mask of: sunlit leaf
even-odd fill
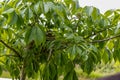
[[[7,10],[2,12],[2,14],[8,14],[13,12],[14,10],[14,8],[11,8]]]
[[[85,11],[88,16],[91,16],[93,12],[94,8],[95,7],[90,6],[86,6],[86,8],[85,6],[83,10]]]
[[[115,11],[113,10],[109,10],[107,11],[103,14],[107,17],[109,17],[111,15],[113,15],[111,14]]]
[[[106,63],[109,61],[110,54],[106,52],[106,49],[108,48],[106,48],[103,55],[102,56],[103,61]]]
[[[54,4],[51,2],[47,2],[45,3],[44,4],[44,12],[46,13],[50,11],[48,10],[52,10],[50,9],[54,8]]]

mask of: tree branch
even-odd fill
[[[95,40],[89,43],[96,43],[108,41],[115,38],[120,37],[120,33],[119,35],[113,36],[112,37],[101,40]]]
[[[19,52],[18,52],[13,48],[11,47],[2,40],[0,38],[0,42],[4,45],[11,50],[20,58],[22,58]]]
[[[84,39],[88,39],[90,37],[94,36],[107,30],[113,27],[108,26],[108,28],[103,29],[96,32],[93,33],[95,34],[91,34],[84,38]]]
[[[95,33],[89,35],[85,38],[83,39],[88,39],[88,38],[96,35],[107,30],[108,29],[104,29],[97,32],[93,32]]]

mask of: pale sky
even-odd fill
[[[100,12],[104,13],[106,10],[113,9],[120,9],[120,0],[79,0],[80,4],[81,7],[88,6],[94,6],[100,9]],[[0,0],[0,2],[2,1],[4,0]]]
[[[80,4],[81,7],[88,6],[94,6],[100,9],[100,12],[104,13],[106,10],[113,9],[120,9],[120,0],[79,0]]]

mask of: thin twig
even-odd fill
[[[120,37],[120,33],[119,35],[113,36],[112,37],[101,40],[95,40],[89,43],[96,43],[108,41],[115,38]]]
[[[3,56],[8,57],[19,57],[15,55],[0,55],[0,57],[5,57]]]
[[[22,58],[20,54],[19,55],[19,51],[18,53],[14,48],[11,47],[2,40],[0,38],[0,42],[4,45],[11,50],[20,58]]]
[[[87,39],[98,34],[107,30],[108,29],[104,29],[97,32],[93,32],[95,33],[91,34],[84,38],[85,39]]]
[[[52,49],[50,49],[49,54],[47,60],[48,62],[50,58],[52,53]]]

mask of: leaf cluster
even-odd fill
[[[75,64],[79,64],[83,71],[89,74],[94,70],[96,64],[98,64],[102,61],[106,63],[110,62],[113,60],[117,61],[118,59],[120,62],[120,38],[119,40],[120,34],[120,26],[119,22],[120,14],[120,9],[114,10],[109,10],[102,14],[100,12],[98,8],[91,6],[80,7],[78,1],[79,0],[10,0],[6,0],[0,3],[0,75],[4,69],[10,72],[13,79],[18,79],[22,77],[25,80],[26,77],[31,78],[45,80],[56,80],[63,76],[65,80],[79,80],[75,70]]]

